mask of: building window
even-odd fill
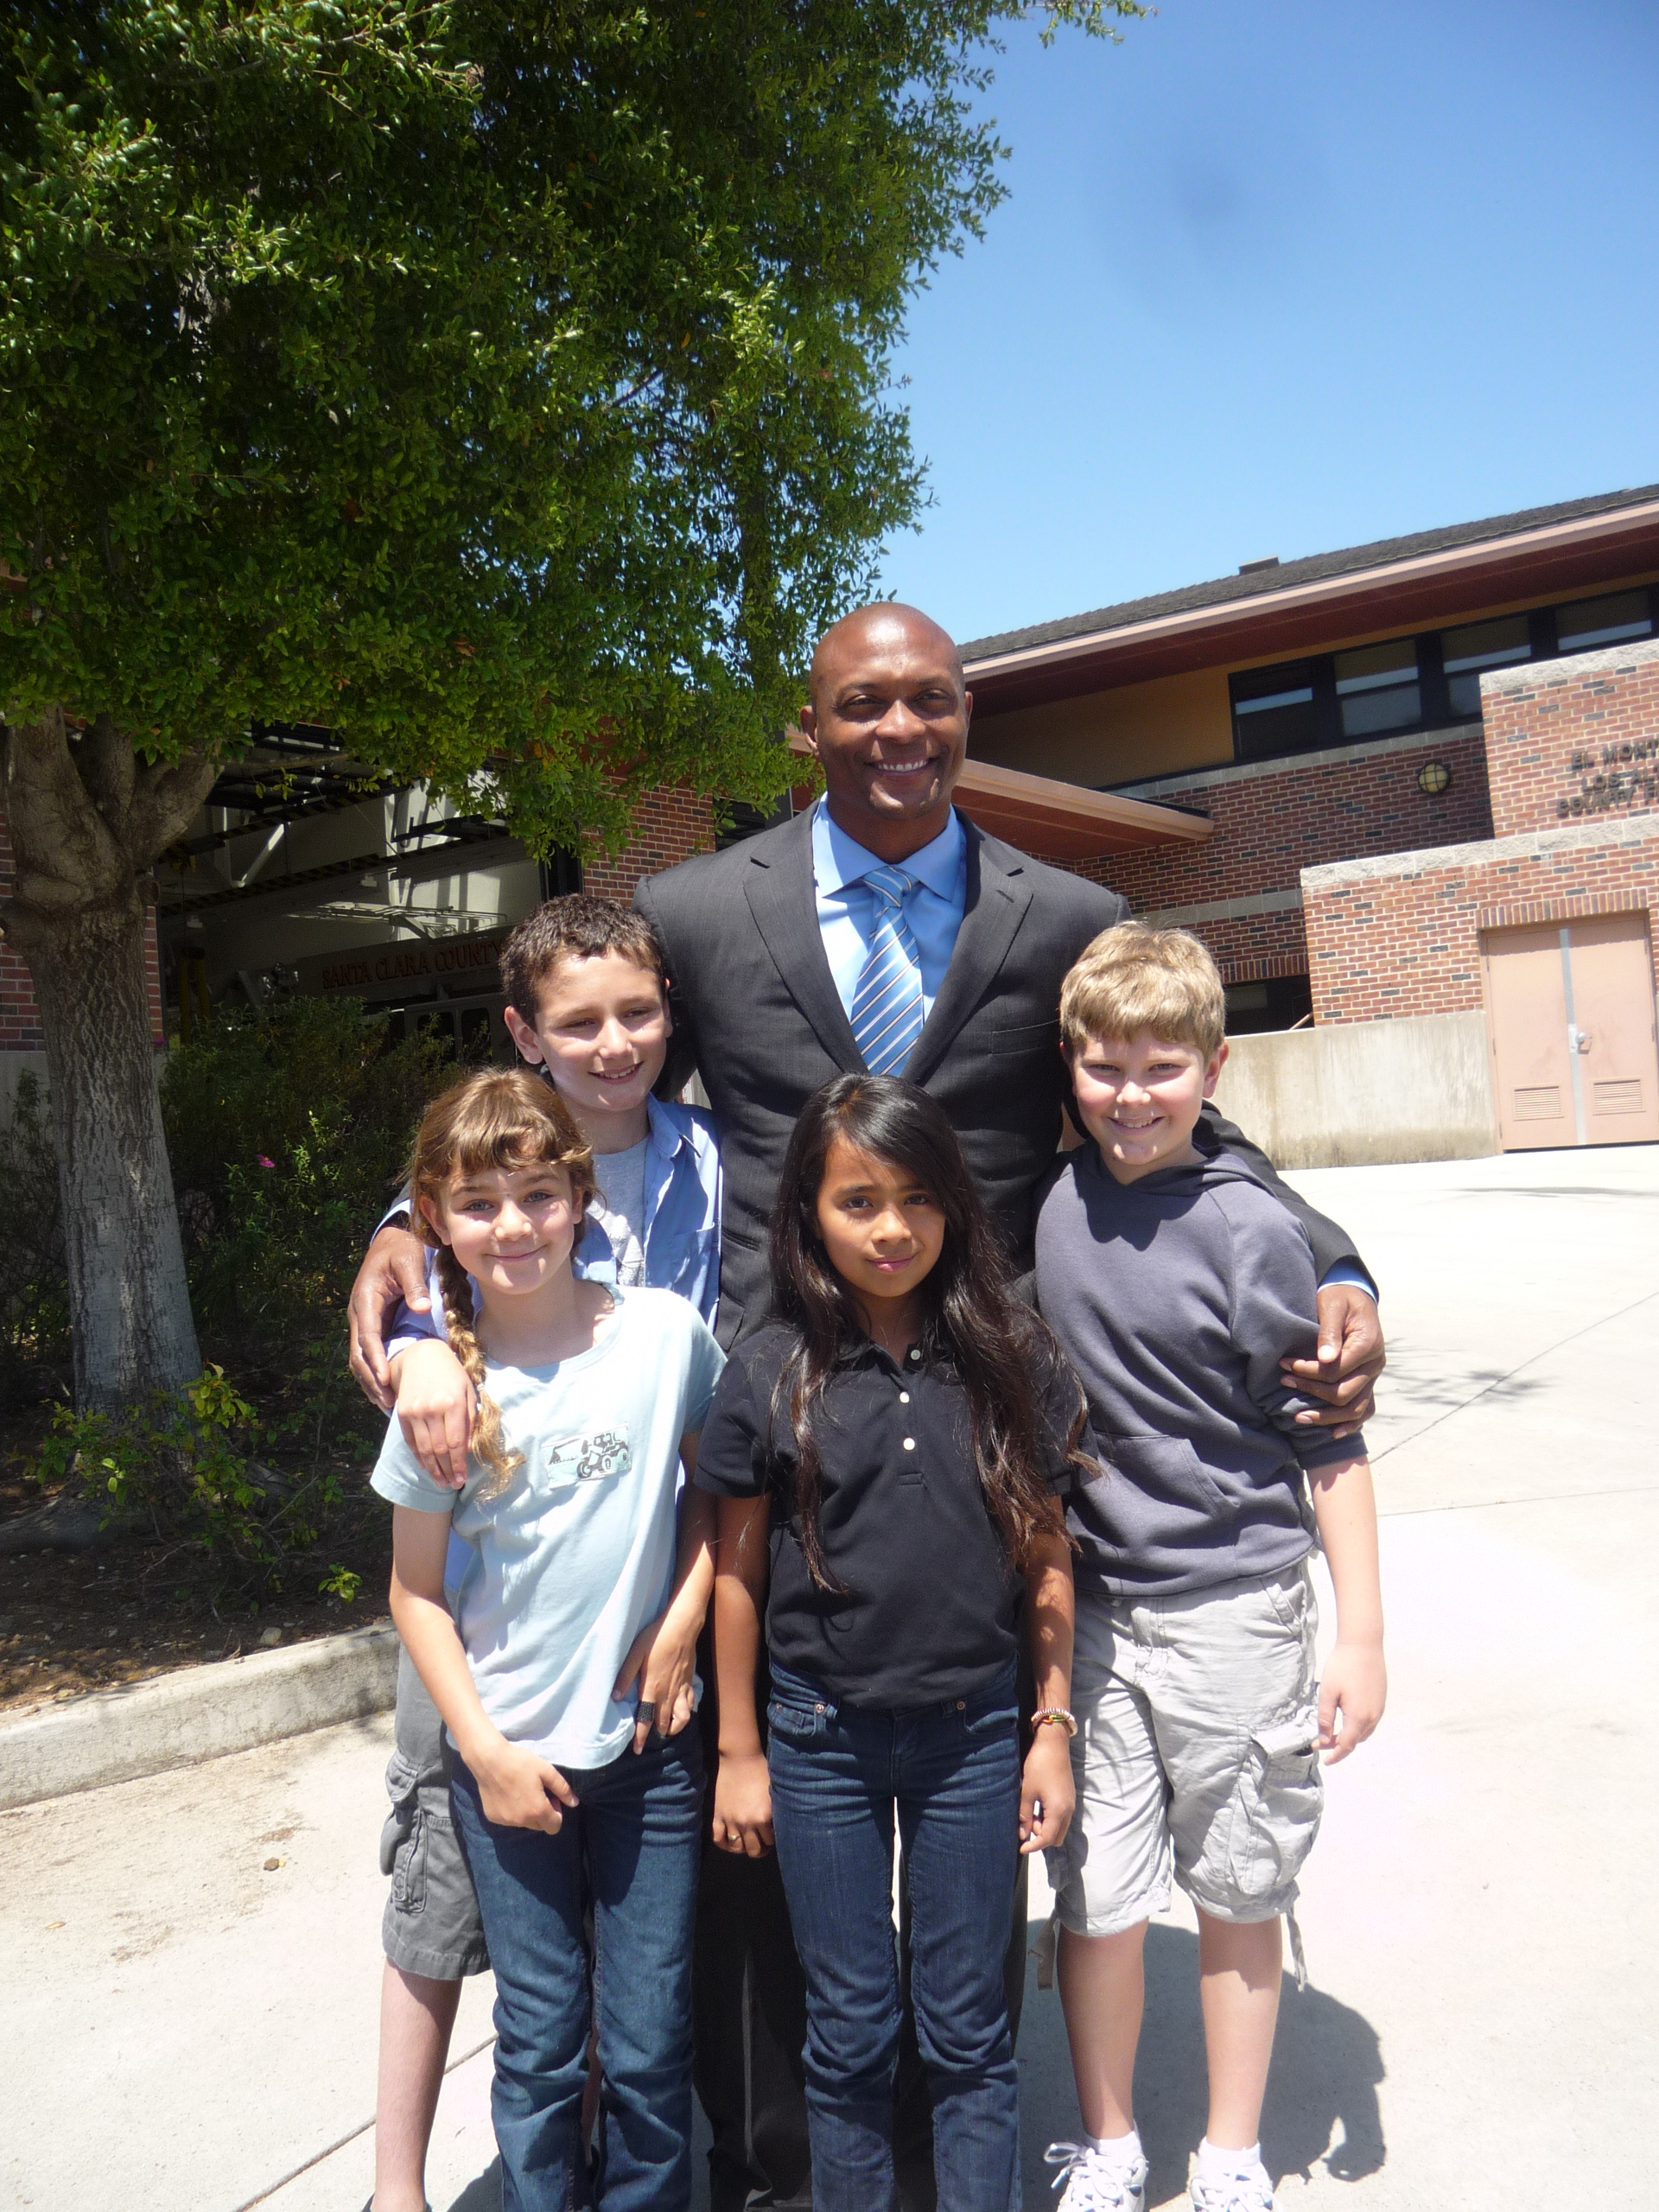
[[[1450,710],[1456,720],[1478,720],[1481,714],[1480,673],[1487,669],[1525,661],[1530,657],[1532,647],[1529,620],[1523,613],[1442,632],[1441,642]]]
[[[1556,611],[1558,651],[1562,653],[1575,652],[1653,634],[1649,591],[1640,589],[1564,606]]]
[[[1335,656],[1335,675],[1343,737],[1350,739],[1369,737],[1416,727],[1423,719],[1415,639],[1405,639],[1344,652]]]
[[[1659,633],[1659,587],[1645,587],[1305,659],[1241,671],[1230,676],[1236,757],[1240,761],[1261,760],[1418,730],[1429,731],[1480,720],[1480,676],[1490,668],[1573,654]]]
[[[1286,1030],[1307,1024],[1312,1015],[1311,985],[1309,976],[1306,974],[1230,984],[1225,987],[1226,1030],[1230,1036]]]
[[[1316,706],[1315,671],[1313,663],[1289,663],[1244,672],[1230,679],[1237,753],[1241,760],[1267,759],[1313,748],[1323,741]]]

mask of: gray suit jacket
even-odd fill
[[[714,855],[699,856],[639,882],[634,904],[656,929],[667,960],[676,1033],[666,1081],[677,1088],[696,1066],[706,1088],[721,1136],[724,1183],[719,1338],[727,1344],[765,1316],[768,1222],[790,1132],[804,1102],[833,1076],[865,1068],[826,959],[817,916],[809,813]],[[934,1095],[952,1119],[974,1177],[1019,1264],[1029,1265],[1035,1189],[1053,1164],[1069,1084],[1058,1047],[1059,984],[1092,937],[1128,915],[1119,894],[1039,862],[962,819],[968,846],[964,919],[942,985],[904,1074]],[[1217,1117],[1198,1140],[1241,1152],[1309,1225],[1321,1270],[1352,1249],[1344,1233],[1296,1200],[1260,1153]]]

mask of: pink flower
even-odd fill
[[[263,1167],[268,1169],[274,1169],[276,1163],[273,1159],[266,1155],[257,1155],[257,1163]]]

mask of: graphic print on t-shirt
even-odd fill
[[[626,1475],[632,1471],[632,1451],[626,1430],[613,1426],[549,1441],[543,1447],[546,1472],[560,1485]]]

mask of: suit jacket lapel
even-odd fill
[[[966,901],[963,918],[942,986],[903,1073],[909,1080],[922,1084],[933,1071],[995,979],[1032,900],[1032,887],[1015,849],[991,843],[965,816],[963,820],[967,842]]]
[[[863,1072],[864,1064],[828,965],[817,918],[811,859],[810,811],[798,817],[775,842],[770,839],[771,855],[753,853],[743,886],[754,923],[788,990],[832,1060],[845,1072]]]

